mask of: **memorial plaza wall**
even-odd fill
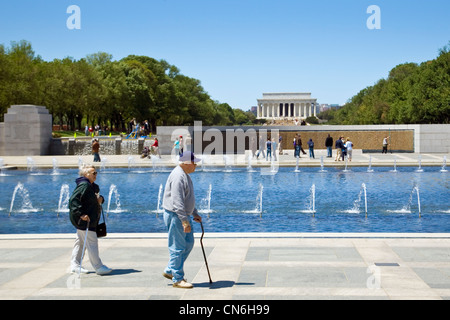
[[[222,140],[221,144],[226,148],[226,146],[234,146],[223,151],[226,153],[241,153],[242,149],[235,136],[237,132],[244,133],[245,150],[249,150],[252,136],[258,140],[261,134],[268,138],[282,136],[282,146],[284,150],[294,149],[293,140],[296,134],[300,134],[305,149],[310,138],[314,141],[316,149],[325,149],[325,140],[329,133],[335,142],[338,137],[349,138],[353,143],[355,149],[361,149],[365,152],[381,152],[383,139],[387,136],[390,143],[389,149],[394,152],[419,153],[450,153],[450,124],[437,124],[435,125],[366,125],[332,126],[323,125],[317,126],[257,126],[225,127],[204,127],[200,125],[181,127],[157,127],[157,133],[161,154],[170,154],[175,139],[181,135],[186,149],[196,152],[202,152],[211,150],[211,145],[215,143],[217,138]],[[232,138],[234,143],[226,140]]]

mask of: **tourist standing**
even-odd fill
[[[311,137],[307,143],[309,147],[309,154],[310,158],[311,158],[315,159],[314,150],[314,143]]]
[[[94,162],[101,162],[100,156],[99,153],[100,145],[98,139],[94,139],[92,145],[92,150],[94,157]]]
[[[274,160],[275,161],[277,161],[277,143],[275,138],[273,138],[272,141],[272,149]]]
[[[383,142],[382,155],[383,153],[387,154],[388,144],[389,146],[388,141],[388,137],[385,137],[383,140]]]
[[[266,143],[266,148],[267,156],[266,161],[271,160],[272,156],[272,144],[270,139],[268,139]]]
[[[352,161],[352,153],[353,143],[351,142],[349,137],[347,137],[345,145],[346,150],[348,159],[350,161]]]
[[[257,147],[256,142],[256,141],[255,137],[252,137],[250,143],[250,149],[252,154],[252,158],[256,156]]]
[[[175,152],[175,156],[179,156],[180,152],[180,142],[178,137],[177,137],[174,143],[173,147]]]
[[[298,134],[296,134],[293,140],[294,152],[294,157],[296,158],[300,158],[300,147],[297,143],[298,138]]]
[[[264,159],[265,157],[265,151],[264,153],[265,145],[265,140],[263,135],[261,134],[259,138],[259,149],[257,155],[256,154],[257,159],[258,159],[261,152],[262,152],[262,155]]]
[[[342,152],[343,144],[342,137],[340,137],[336,140],[335,144],[336,150],[336,156],[335,161],[340,161],[341,156]]]
[[[184,151],[184,147],[183,136],[180,135],[179,140],[179,147],[180,149],[179,154],[181,157],[181,155]]]
[[[280,133],[279,138],[278,144],[279,146],[279,155],[282,155],[283,154],[282,143],[282,136]]]
[[[104,201],[103,197],[99,194],[99,186],[95,183],[97,176],[97,172],[94,166],[88,165],[83,165],[79,172],[80,177],[76,179],[76,187],[69,200],[69,214],[71,223],[77,229],[75,244],[72,252],[71,265],[71,272],[73,273],[81,271],[81,273],[87,273],[88,271],[81,267],[82,263],[81,258],[83,255],[83,248],[88,249],[89,259],[95,271],[99,275],[109,274],[112,270],[103,264],[99,256],[98,240],[96,230],[100,217],[101,209],[101,205]],[[86,238],[86,245],[84,242]]]
[[[194,287],[192,284],[187,282],[184,277],[184,264],[194,246],[194,235],[192,225],[192,215],[195,222],[202,222],[201,216],[199,216],[195,207],[195,199],[193,183],[189,175],[195,171],[197,162],[201,161],[190,151],[186,151],[180,156],[179,165],[175,167],[169,176],[166,183],[163,199],[164,221],[168,231],[169,262],[163,273],[164,277],[172,280],[173,287],[189,289]]]
[[[325,141],[325,146],[327,150],[327,157],[332,157],[332,153],[333,139],[330,135],[329,133]]]

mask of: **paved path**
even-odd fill
[[[103,262],[115,270],[110,275],[99,276],[92,272],[80,277],[67,273],[74,235],[0,235],[0,299],[122,299],[231,300],[342,299],[450,299],[450,234],[283,234],[207,234],[203,240],[213,283],[209,284],[198,235],[195,247],[185,266],[186,276],[196,287],[191,290],[173,288],[168,280],[161,275],[168,258],[167,241],[164,234],[114,234],[100,240],[100,254]],[[93,270],[89,262],[85,260],[84,265],[88,270]]]
[[[401,166],[419,166],[419,159],[422,166],[431,166],[442,167],[445,156],[450,161],[450,154],[419,154],[415,153],[389,154],[376,153],[372,154],[362,153],[362,150],[353,150],[353,160],[347,163],[326,157],[326,150],[317,150],[315,153],[315,159],[310,159],[309,156],[303,155],[298,162],[299,167],[321,167],[321,158],[325,167],[337,166],[339,167],[352,166],[381,166],[394,167],[394,165]],[[30,157],[22,156],[15,157],[7,156],[0,156],[0,161],[6,168],[19,169],[27,169],[30,158],[37,168],[53,168],[54,164],[61,168],[77,168],[80,162],[92,163],[93,159],[92,155],[86,156],[34,156]],[[173,166],[176,162],[171,156],[165,155],[160,159],[149,160],[148,158],[142,159],[137,155],[101,155],[103,162],[97,166],[103,165],[107,167],[129,167],[130,165],[138,167],[167,166]],[[248,154],[246,155],[232,155],[225,157],[221,155],[203,156],[204,161],[198,166],[223,166],[227,163],[232,166],[248,167]],[[297,163],[292,150],[288,150],[285,155],[278,156],[278,160],[274,165],[295,167]],[[270,162],[260,158],[258,160],[254,158],[250,164],[255,167],[270,166]]]

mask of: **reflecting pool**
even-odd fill
[[[197,207],[203,217],[205,230],[209,232],[380,232],[442,233],[450,232],[450,187],[449,174],[436,167],[422,167],[420,171],[413,167],[402,167],[394,169],[387,167],[376,167],[369,171],[362,167],[353,167],[347,170],[340,168],[296,168],[289,167],[277,168],[273,174],[262,173],[261,169],[241,168],[210,168],[201,168],[191,175],[195,187]],[[68,198],[74,189],[78,170],[4,171],[0,176],[0,234],[73,233],[74,229],[69,222],[67,204]],[[162,217],[161,200],[165,182],[171,170],[167,168],[151,169],[141,169],[132,167],[128,169],[99,169],[97,182],[105,199],[103,209],[107,217],[108,233],[161,233],[166,232]],[[194,224],[196,233],[200,231],[199,225]]]

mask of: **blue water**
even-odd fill
[[[228,173],[222,167],[205,171],[199,170],[191,175],[194,183],[198,208],[203,216],[205,231],[210,232],[342,232],[444,233],[450,232],[450,184],[449,173],[442,173],[438,167],[425,167],[423,172],[416,172],[414,167],[400,167],[397,172],[391,172],[392,168],[375,167],[373,172],[367,172],[367,168],[352,168],[347,172],[340,168],[326,168],[327,172],[321,173],[319,168],[300,168],[301,172],[294,172],[295,168],[279,168],[274,175],[264,175],[258,168],[249,173],[247,168],[234,168]],[[56,174],[51,170],[37,172],[17,171],[8,171],[0,175],[0,234],[63,233],[73,233],[74,229],[70,223],[67,209],[57,212],[62,185],[68,184],[70,194],[74,189],[78,170],[60,170]],[[156,173],[151,169],[114,169],[100,170],[97,181],[106,200],[103,206],[107,219],[109,233],[161,233],[166,232],[161,213],[157,212],[160,185],[165,185],[170,169],[158,169]],[[19,183],[23,184],[31,203],[28,207],[23,204],[23,192],[17,191],[10,217],[10,209],[14,190]],[[209,187],[211,188],[210,211],[206,211]],[[262,185],[262,211],[259,207],[259,193]],[[315,190],[314,213],[311,188],[314,184]],[[115,185],[117,193],[111,192],[111,201],[108,196]],[[363,183],[368,197],[364,198]],[[200,232],[199,226],[195,224],[195,231]],[[367,198],[367,216],[365,202]]]

